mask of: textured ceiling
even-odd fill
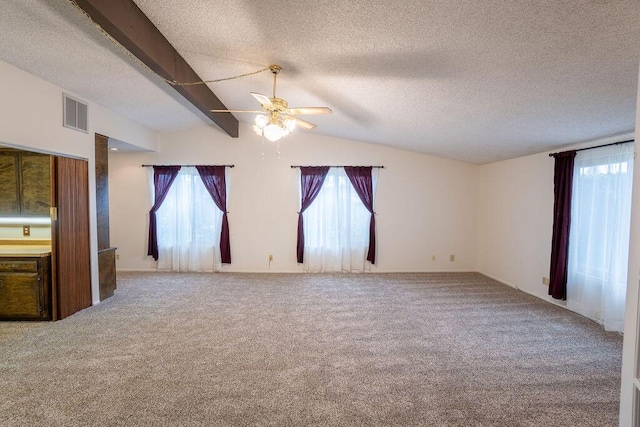
[[[556,149],[567,145],[634,131],[640,48],[640,2],[596,0],[455,0],[427,1],[422,0],[349,2],[332,0],[271,1],[134,0],[143,11],[203,79],[214,79],[249,72],[276,62],[285,68],[278,80],[278,96],[287,99],[291,106],[329,106],[335,114],[308,118],[319,126],[315,133],[381,144],[476,163],[483,163]],[[167,85],[127,59],[66,0],[2,0],[0,7],[0,58],[159,131],[171,131],[210,122]],[[251,77],[212,84],[211,88],[229,109],[256,109],[258,105],[248,92],[271,94],[271,75],[263,73]],[[252,115],[235,114],[240,121],[251,121]]]

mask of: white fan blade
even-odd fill
[[[331,114],[332,110],[327,107],[301,107],[297,108],[289,108],[288,111],[289,114],[299,114],[297,115],[303,114],[310,115],[327,114]]]
[[[287,117],[294,119],[298,127],[309,130],[313,129],[317,127],[315,124],[309,122],[296,117],[290,116]]]
[[[251,94],[261,105],[266,106],[273,106],[273,105],[270,99],[266,96],[258,93],[252,92],[251,93]]]

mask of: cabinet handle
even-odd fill
[[[3,280],[0,279],[0,288],[1,290],[4,286],[4,284]]]

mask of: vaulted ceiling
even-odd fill
[[[202,79],[217,79],[251,72],[275,63],[285,68],[278,80],[278,95],[294,106],[329,106],[333,115],[308,117],[319,127],[311,132],[390,146],[480,164],[544,151],[634,131],[640,45],[640,3],[636,0],[548,0],[526,1],[480,0],[416,0],[355,2],[332,0],[271,1],[229,0],[222,2],[203,0],[133,0]],[[159,131],[167,132],[205,124],[217,125],[162,80],[133,61],[115,45],[69,0],[3,0],[0,4],[0,59]],[[264,73],[208,85],[228,109],[255,109],[259,107],[249,92],[271,94],[272,75]],[[237,120],[251,122],[253,115],[235,114]]]

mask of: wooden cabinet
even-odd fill
[[[51,265],[51,255],[47,255],[12,257],[0,257],[0,319],[7,320],[50,320],[52,315],[51,292],[51,279],[50,275]]]
[[[45,216],[49,216],[49,209],[51,205],[51,193],[50,178],[51,172],[50,165],[51,161],[50,156],[31,153],[24,153],[19,155],[20,185],[20,203],[21,215]]]
[[[92,305],[92,282],[90,252],[89,193],[88,162],[83,160],[29,153],[17,150],[1,149],[0,154],[0,169],[2,169],[2,154],[14,159],[5,162],[5,169],[15,167],[17,189],[18,210],[22,216],[48,214],[50,205],[57,208],[57,218],[51,220],[51,246],[40,249],[29,248],[4,248],[4,252],[0,252],[0,320],[59,320]],[[115,271],[105,270],[104,283],[115,283]],[[113,262],[115,250],[107,253],[104,260]],[[113,287],[105,287],[105,296],[113,293]],[[0,210],[0,216],[17,214]]]
[[[0,154],[0,214],[7,215],[18,215],[19,211],[18,182],[16,156],[12,154]]]
[[[98,261],[99,281],[100,301],[103,301],[113,295],[116,289],[116,248],[112,247],[99,251],[98,252]]]
[[[0,152],[0,215],[9,216],[48,216],[51,203],[51,187],[50,183],[51,169],[51,156],[42,154],[5,149]]]

